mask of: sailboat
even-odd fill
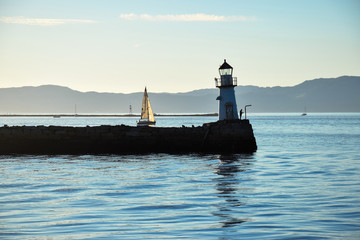
[[[146,86],[145,89],[142,103],[141,118],[137,123],[137,126],[146,126],[155,125],[156,122],[154,116],[150,103],[149,97],[148,96]]]
[[[306,106],[305,105],[304,112],[300,115],[302,116],[306,116],[307,114],[306,110]]]

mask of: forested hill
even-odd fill
[[[306,81],[298,85],[290,87],[271,87],[239,86],[235,88],[238,106],[239,110],[248,104],[252,105],[250,112],[303,112],[306,106],[308,112],[360,112],[360,76],[343,76],[336,78],[323,78]],[[76,103],[77,113],[129,113],[129,106],[131,105],[134,113],[140,113],[143,92],[127,94],[115,93],[81,92],[65,87],[49,85],[34,87],[0,88],[0,114],[25,113],[74,113]],[[219,89],[204,89],[183,93],[149,93],[151,103],[154,113],[213,113],[218,112],[218,104],[216,100]]]

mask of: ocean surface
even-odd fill
[[[360,239],[360,113],[309,113],[307,117],[293,114],[248,114],[258,145],[258,151],[250,155],[189,154],[185,155],[152,154],[148,155],[76,155],[36,156],[28,155],[0,156],[0,239],[216,239],[220,240],[241,239]],[[94,118],[72,117],[57,118],[43,117],[1,117],[0,125],[52,125],[75,126],[116,125],[120,124],[135,125],[137,118],[116,118],[112,117]],[[216,121],[216,117],[157,117],[157,126],[197,126],[207,122]]]

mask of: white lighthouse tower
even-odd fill
[[[225,59],[223,64],[219,68],[220,78],[215,78],[216,86],[219,88],[220,94],[217,98],[219,101],[219,120],[224,120],[239,119],[236,102],[235,95],[234,87],[237,86],[237,78],[232,76],[233,68],[227,63]]]

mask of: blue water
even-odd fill
[[[360,239],[360,114],[310,114],[304,117],[297,114],[257,114],[249,115],[258,144],[258,151],[251,155],[202,155],[198,154],[180,155],[154,154],[149,155],[103,156],[80,155],[40,156],[0,156],[0,239],[222,239]],[[57,125],[76,126],[118,124],[134,125],[135,118],[63,118],[57,119],[45,118],[0,118],[0,124],[15,125]],[[174,118],[156,118],[159,126],[199,125],[217,119],[212,117],[186,117]]]

